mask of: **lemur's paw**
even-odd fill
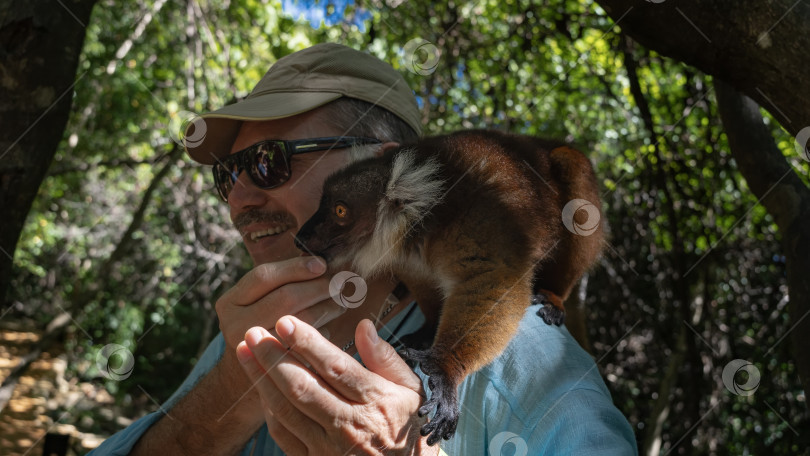
[[[556,306],[542,294],[537,294],[532,296],[532,305],[537,304],[543,304],[543,306],[538,310],[537,315],[541,317],[546,324],[559,326],[563,324],[565,319],[565,310]]]
[[[404,359],[411,368],[415,368],[417,364],[419,364],[426,359],[427,354],[428,350],[420,350],[408,347],[406,342],[406,347],[398,351],[399,355]]]
[[[435,408],[435,413],[428,423],[423,426],[420,432],[422,436],[428,436],[427,444],[433,445],[441,439],[450,439],[455,433],[459,417],[459,412],[457,392],[457,386],[452,382],[434,359],[431,350],[420,350],[406,349],[401,352],[403,357],[411,361],[418,362],[422,371],[429,376],[428,383],[431,392],[430,397],[418,410],[418,416],[426,416]]]

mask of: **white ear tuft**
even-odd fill
[[[354,258],[354,267],[362,277],[371,277],[392,269],[395,264],[407,261],[411,253],[403,250],[403,242],[415,224],[419,224],[432,208],[441,201],[444,183],[440,176],[440,163],[433,157],[421,163],[417,163],[414,150],[402,150],[395,155],[386,189],[377,209],[377,221],[371,240],[359,248]]]
[[[393,163],[391,175],[386,188],[385,201],[390,215],[402,215],[409,224],[416,223],[424,217],[440,200],[444,185],[444,181],[439,177],[440,163],[433,156],[421,163],[416,163],[415,151],[406,149],[397,154]]]

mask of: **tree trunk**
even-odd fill
[[[796,174],[774,142],[769,129],[764,123],[757,104],[752,99],[740,94],[723,81],[715,80],[718,107],[725,129],[731,151],[739,169],[754,194],[774,218],[781,236],[781,244],[786,257],[787,279],[789,290],[789,314],[792,324],[789,334],[791,340],[793,356],[805,391],[810,393],[810,353],[807,349],[806,337],[810,332],[810,283],[807,279],[807,273],[810,269],[810,191]]]
[[[64,0],[60,2],[41,0],[15,1],[3,0],[0,4],[0,79],[0,187],[0,211],[4,220],[0,225],[0,303],[6,308],[6,293],[10,280],[14,251],[27,215],[63,134],[70,110],[74,86],[77,80],[77,64],[84,42],[86,26],[95,0]]]
[[[644,46],[693,66],[704,72],[718,77],[756,101],[773,115],[785,129],[795,136],[803,128],[810,125],[810,79],[806,78],[808,58],[810,54],[810,2],[798,2],[794,0],[751,1],[727,0],[704,0],[688,2],[657,0],[597,0],[622,30]]]

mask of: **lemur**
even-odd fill
[[[411,346],[400,353],[408,360],[416,362],[428,377],[431,396],[417,411],[422,417],[435,408],[436,414],[421,430],[430,445],[454,435],[459,413],[457,388],[464,378],[491,362],[507,347],[536,292],[543,293],[545,305],[537,312],[547,323],[561,325],[565,313],[563,303],[579,279],[599,256],[603,241],[597,180],[589,160],[580,152],[561,143],[489,130],[473,130],[422,139],[413,144],[386,150],[382,155],[353,162],[326,178],[319,207],[297,234],[296,245],[305,252],[324,257],[332,274],[349,264],[365,279],[388,273],[405,283],[424,314],[427,322],[420,334],[431,345],[425,349]]]

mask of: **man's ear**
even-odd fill
[[[383,155],[387,150],[394,148],[399,147],[400,144],[397,142],[388,141],[390,142],[383,143],[378,149],[375,153],[375,156],[379,157]]]

